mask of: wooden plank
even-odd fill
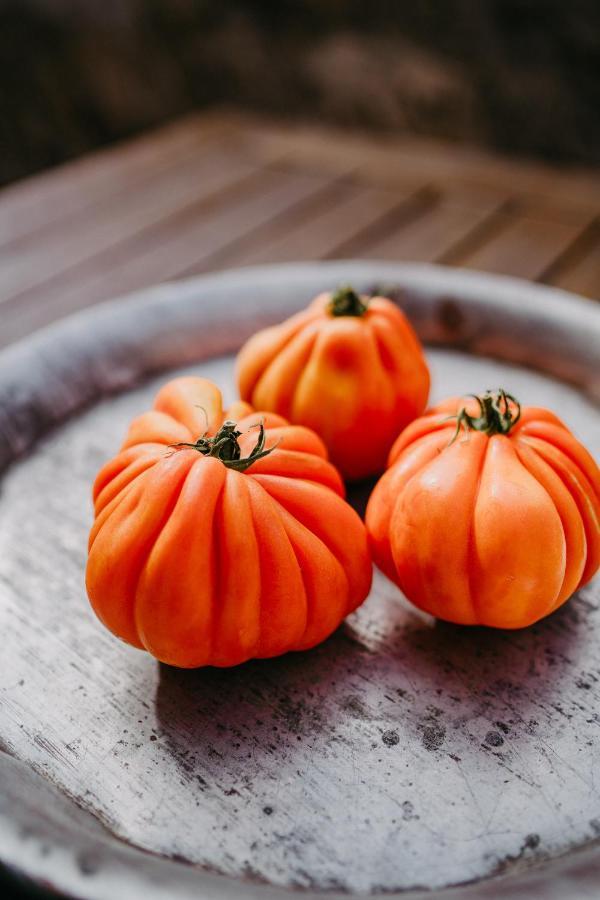
[[[129,143],[94,154],[0,191],[0,276],[1,344],[58,316],[98,300],[168,278],[219,267],[295,259],[361,256],[386,259],[433,260],[546,280],[592,296],[598,296],[598,261],[594,241],[578,249],[600,207],[600,180],[593,174],[504,160],[481,151],[408,138],[383,139],[319,127],[286,125],[237,114],[219,112],[192,116]],[[266,171],[274,160],[286,158],[287,176]],[[320,180],[315,190],[298,187],[304,178]],[[353,171],[352,183],[340,181]]]
[[[555,277],[548,279],[548,283],[596,300],[600,300],[600,241],[593,249],[576,263]]]
[[[6,344],[55,319],[95,302],[146,286],[176,278],[202,267],[210,267],[210,260],[226,248],[252,234],[266,238],[276,233],[287,216],[296,214],[301,209],[328,203],[330,192],[336,189],[336,181],[322,174],[273,169],[265,171],[246,183],[235,198],[228,196],[228,202],[205,207],[191,208],[185,214],[147,230],[125,245],[112,245],[106,253],[97,255],[82,268],[65,273],[63,278],[22,295],[12,306],[11,315],[3,325],[0,344]]]
[[[506,214],[500,217],[497,232],[476,249],[472,250],[467,249],[453,256],[451,263],[481,270],[505,274],[535,280],[539,279],[554,261],[575,241],[592,219],[563,221],[525,216],[514,216]]]
[[[95,203],[129,189],[132,185],[177,166],[180,162],[221,136],[236,130],[235,122],[220,113],[205,114],[189,116],[139,137],[98,151],[39,174],[0,190],[0,245],[14,241],[54,224],[81,210],[90,210]]]
[[[412,179],[450,186],[488,187],[542,206],[548,196],[567,207],[597,212],[600,201],[600,179],[596,171],[583,168],[554,167],[540,162],[516,161],[483,149],[405,135],[399,137],[371,136],[337,128],[289,123],[283,124],[251,116],[241,119],[247,139],[257,152],[264,151],[285,153],[299,164],[317,164],[334,171],[340,161],[357,167],[357,171],[377,183],[392,183],[396,179]]]
[[[92,260],[103,252],[119,246],[135,235],[189,208],[193,208],[246,179],[256,176],[261,170],[243,158],[222,148],[217,152],[211,148],[166,173],[96,205],[92,215],[85,211],[53,229],[45,238],[23,242],[0,251],[0,304],[14,302],[34,289],[42,288],[51,281],[88,260]]]
[[[600,300],[600,219],[592,223],[576,243],[545,272],[541,280],[546,283],[551,284],[596,300]]]
[[[505,198],[497,193],[488,191],[470,192],[466,191],[458,192],[445,192],[432,204],[423,210],[421,215],[413,221],[402,224],[366,248],[361,254],[366,257],[393,260],[437,261],[456,247],[476,238],[483,228],[500,213],[506,204]]]
[[[369,234],[378,232],[379,228],[415,194],[415,186],[408,186],[403,190],[383,190],[355,183],[342,185],[329,207],[305,219],[297,217],[290,224],[290,230],[279,236],[275,235],[271,241],[252,241],[245,251],[237,248],[218,260],[221,264],[244,265],[305,259],[324,259],[339,256],[342,252],[341,248],[351,240],[366,240]]]

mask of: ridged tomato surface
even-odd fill
[[[517,628],[531,624],[555,610],[594,575],[600,562],[600,473],[593,459],[555,414],[543,408],[522,407],[519,419],[502,434],[457,427],[457,415],[462,408],[475,419],[479,412],[475,399],[452,398],[430,410],[401,433],[390,454],[389,468],[374,489],[368,505],[366,520],[375,561],[415,605],[439,618],[458,623]],[[516,420],[516,408],[511,401],[509,414]]]
[[[370,587],[372,569],[364,524],[344,499],[344,486],[319,437],[307,428],[290,425],[276,414],[255,412],[246,403],[237,403],[224,414],[219,389],[204,379],[188,377],[173,380],[158,393],[153,409],[134,420],[119,453],[100,470],[94,485],[95,520],[90,536],[86,583],[91,604],[102,622],[118,637],[168,663],[181,667],[230,666],[254,657],[266,657],[314,646],[324,639],[365,599]],[[259,436],[258,423],[263,422],[265,454],[240,471],[216,455],[204,454],[195,447],[197,440],[218,437],[226,420],[235,420],[241,464],[251,454]]]
[[[342,312],[332,313],[337,293],[318,296],[307,309],[281,324],[256,333],[239,352],[237,370],[240,396],[259,408],[273,411],[316,431],[326,444],[332,461],[346,478],[357,479],[383,471],[389,450],[398,433],[425,409],[429,391],[429,373],[421,346],[410,324],[400,309],[388,299],[359,297],[352,292],[355,304],[338,305]]]

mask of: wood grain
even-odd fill
[[[591,250],[589,254],[582,258],[578,262],[555,278],[549,279],[549,283],[553,283],[567,290],[584,295],[600,301],[600,244]]]
[[[549,265],[541,280],[600,301],[600,219],[595,219],[590,225],[566,251]]]
[[[579,220],[558,220],[547,218],[542,219],[531,216],[504,216],[498,229],[489,239],[472,251],[467,249],[461,254],[453,258],[453,262],[465,265],[475,269],[511,275],[532,280],[540,279],[556,259],[566,252],[578,238],[594,218],[591,214]]]
[[[394,260],[431,261],[516,275],[568,287],[592,297],[598,297],[597,239],[587,240],[600,214],[600,180],[595,173],[503,159],[480,151],[411,138],[379,138],[315,126],[293,125],[222,111],[188,117],[128,143],[101,152],[0,191],[0,347],[64,315],[122,293],[171,279],[224,267],[305,259],[364,257]]]
[[[359,183],[342,184],[337,196],[331,198],[331,202],[324,210],[313,212],[303,219],[298,216],[288,223],[288,229],[269,240],[255,241],[244,250],[236,248],[218,261],[223,264],[248,265],[285,262],[303,259],[320,259],[343,256],[346,246],[353,243],[367,244],[369,236],[386,228],[389,223],[404,215],[406,209],[411,208],[418,192],[414,185],[388,190],[383,190]]]
[[[102,253],[96,251],[88,263],[29,293],[4,302],[4,308],[10,308],[10,315],[0,337],[0,346],[75,310],[108,298],[210,267],[211,261],[228,248],[243,248],[247,241],[264,240],[278,231],[287,217],[327,204],[330,190],[335,189],[335,180],[317,173],[292,171],[274,168],[257,171],[240,160],[234,165],[219,166],[222,177],[206,178],[197,189],[205,195],[169,217],[161,215],[159,221],[134,233],[129,241],[120,243],[108,235],[109,245]],[[235,197],[221,193],[225,182],[233,188]]]
[[[120,250],[126,242],[170,221],[175,216],[183,217],[190,211],[194,211],[224,191],[260,174],[262,170],[221,148],[220,153],[198,154],[181,165],[166,178],[131,186],[125,193],[96,204],[93,217],[74,216],[41,240],[23,242],[0,251],[0,307],[13,308],[45,295],[56,285],[58,289],[71,277],[74,270],[78,277],[92,263],[96,271],[100,270],[99,258],[115,249]]]
[[[155,131],[130,141],[86,156],[2,189],[0,193],[0,245],[13,242],[36,233],[73,214],[86,210],[93,215],[94,204],[129,188],[139,180],[168,176],[170,170],[217,138],[231,130],[231,120],[219,113],[186,117]]]
[[[499,215],[508,202],[503,194],[491,191],[448,190],[434,198],[433,202],[417,217],[402,224],[400,228],[391,228],[387,234],[368,246],[364,255],[368,258],[392,260],[409,260],[431,262],[448,258],[461,246],[473,246],[490,223],[495,223]]]
[[[389,183],[395,179],[417,179],[427,183],[436,182],[451,186],[500,190],[511,196],[516,196],[541,205],[551,198],[551,205],[558,203],[569,209],[594,211],[600,202],[600,180],[595,170],[560,168],[538,162],[511,159],[477,148],[407,135],[375,139],[365,134],[313,124],[282,123],[247,115],[239,117],[239,126],[257,152],[283,152],[300,164],[321,165],[334,170],[341,160],[355,167],[370,180]]]

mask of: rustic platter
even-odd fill
[[[231,670],[171,670],[106,634],[88,609],[83,582],[87,532],[91,521],[90,484],[97,467],[117,448],[129,417],[143,410],[168,371],[194,371],[215,379],[233,399],[232,355],[253,330],[293,313],[319,291],[349,280],[362,290],[385,285],[407,312],[427,346],[433,374],[433,397],[503,386],[526,402],[554,407],[596,456],[600,451],[600,311],[591,301],[514,280],[434,267],[355,261],[241,269],[158,287],[63,320],[0,354],[0,612],[2,641],[0,693],[0,861],[40,885],[82,898],[282,898],[294,891],[330,896],[565,897],[596,896],[600,887],[600,585],[598,579],[549,619],[525,631],[513,633],[452,627],[418,614],[379,573],[368,601],[321,648]],[[352,503],[363,505],[370,485],[351,489]]]

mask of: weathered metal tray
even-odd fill
[[[115,640],[95,621],[85,598],[83,575],[91,513],[90,484],[97,467],[116,449],[130,416],[144,410],[165,372],[187,367],[215,379],[232,397],[232,354],[252,330],[290,314],[318,291],[349,280],[361,288],[391,284],[430,350],[434,397],[503,385],[526,403],[543,403],[557,410],[595,454],[600,450],[600,311],[590,301],[512,280],[429,267],[346,262],[247,269],[160,287],[67,319],[0,354],[0,636],[0,860],[39,882],[83,898],[277,898],[294,889],[333,895],[443,891],[446,897],[582,897],[600,892],[600,587],[598,580],[549,619],[526,631],[506,633],[439,624],[409,608],[392,585],[379,575],[370,598],[325,644],[313,651],[227,670],[177,671]],[[366,486],[351,493],[359,505],[367,494]]]

